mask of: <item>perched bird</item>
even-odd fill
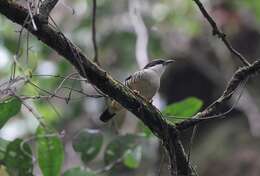
[[[136,72],[132,75],[127,78],[126,77],[125,84],[126,86],[138,93],[144,98],[149,101],[151,101],[151,100],[158,90],[160,86],[160,79],[162,75],[165,70],[166,66],[173,62],[175,60],[166,60],[158,59],[152,61],[145,66],[142,70]],[[110,106],[101,114],[100,119],[101,121],[106,122],[110,120],[117,112],[119,112],[124,109],[123,108],[120,104],[113,100]]]

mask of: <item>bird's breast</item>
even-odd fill
[[[130,81],[128,85],[131,89],[138,91],[141,95],[149,100],[152,99],[152,98],[158,90],[160,85],[160,80],[158,76],[152,72],[145,72],[137,76]]]

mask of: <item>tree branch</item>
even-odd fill
[[[211,119],[210,115],[211,117],[217,111],[220,106],[224,104],[227,100],[229,100],[234,93],[235,91],[242,82],[251,77],[260,73],[260,60],[256,60],[251,66],[246,66],[241,68],[236,71],[231,79],[222,95],[210,106],[203,111],[194,116],[192,119],[184,121],[181,123],[177,125],[177,129],[182,130],[192,127],[199,123],[204,122],[209,120],[221,118],[221,114],[219,115],[214,115]]]
[[[216,34],[223,42],[230,52],[239,58],[244,65],[249,66],[250,66],[250,64],[247,60],[243,55],[233,48],[229,41],[226,39],[226,35],[222,32],[219,29],[216,23],[206,10],[203,5],[200,1],[201,0],[192,0],[196,3],[200,10],[203,15],[209,23],[211,25],[212,29],[212,33],[215,37]]]
[[[182,175],[187,175],[192,172],[187,159],[187,157],[177,136],[178,130],[172,125],[167,122],[162,116],[159,110],[150,103],[146,101],[140,96],[134,93],[134,91],[128,88],[121,83],[115,80],[107,73],[90,60],[71,42],[61,33],[54,30],[41,18],[39,16],[35,16],[35,22],[38,28],[36,32],[30,23],[23,26],[27,29],[41,41],[56,51],[73,65],[83,77],[88,79],[88,81],[94,85],[104,93],[108,95],[134,114],[148,126],[154,134],[160,138],[164,142],[169,153],[175,154],[177,163],[177,174]],[[28,10],[21,6],[6,0],[0,0],[0,13],[1,13],[14,22],[22,25],[28,15]],[[172,162],[171,169],[175,169]]]
[[[92,41],[94,49],[94,62],[96,62],[98,66],[99,65],[100,65],[98,58],[98,49],[96,39],[96,7],[97,9],[96,4],[96,0],[93,0],[92,16]]]

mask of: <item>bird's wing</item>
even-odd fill
[[[129,86],[129,82],[130,83],[133,76],[131,75],[129,76],[125,79],[124,84],[127,86]]]
[[[125,80],[125,85],[129,87],[129,86],[132,87],[130,85],[135,83],[135,82],[141,78],[141,71],[138,71],[136,72],[132,75],[128,76]]]
[[[132,78],[132,75],[128,76],[125,80],[125,83],[128,81]]]

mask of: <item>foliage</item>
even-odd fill
[[[10,142],[6,140],[0,138],[0,161],[2,161],[4,159],[7,147]]]
[[[142,154],[142,150],[141,146],[138,146],[133,149],[128,149],[125,153],[123,161],[124,165],[130,168],[135,169],[139,167],[141,162]]]
[[[198,112],[201,108],[203,104],[203,103],[201,100],[194,97],[189,97],[179,102],[168,105],[163,111],[163,113],[170,121],[174,123],[178,123],[186,119],[188,119]]]
[[[83,129],[83,130],[79,132],[80,133],[76,135],[73,140],[73,147],[76,152],[80,153],[81,159],[84,163],[86,163],[94,159],[97,155],[101,149],[103,141],[103,137],[102,133],[98,130],[88,129]]]
[[[32,176],[33,175],[32,152],[29,145],[25,143],[20,139],[16,139],[8,144],[6,150],[5,155],[3,161],[8,170],[11,175],[24,176],[24,175],[28,176]]]
[[[138,138],[134,135],[126,135],[122,136],[119,136],[114,139],[107,145],[106,150],[105,148],[104,160],[106,164],[110,164],[114,162],[115,162],[123,157],[125,157],[124,156],[128,150],[134,148],[135,144],[135,140]]]
[[[59,137],[53,132],[45,129],[41,127],[40,126],[37,130],[37,157],[39,165],[44,176],[48,176],[50,175],[55,176],[59,176],[60,174],[64,158],[63,144],[62,143]]]
[[[0,102],[0,130],[6,122],[12,117],[18,113],[19,113],[19,112],[21,108],[21,101],[18,99],[14,97],[10,98],[8,98],[8,99],[2,102]]]
[[[201,101],[200,99],[193,97],[189,97],[181,101],[177,102],[171,104],[166,106],[163,110],[163,114],[167,119],[175,124],[179,123],[187,119],[189,119],[200,110],[203,105],[202,99]],[[151,137],[152,135],[152,134],[151,130],[142,123],[141,123],[140,127],[141,127],[143,134],[147,137]]]

